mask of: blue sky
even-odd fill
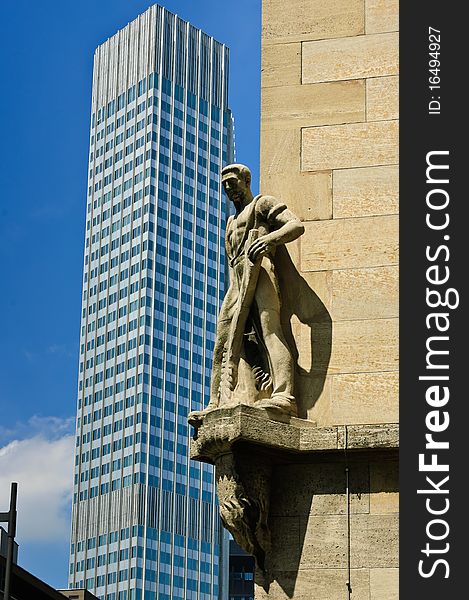
[[[19,564],[55,587],[65,587],[68,561],[69,499],[72,477],[73,428],[75,408],[88,146],[93,49],[154,3],[136,0],[82,0],[78,2],[17,0],[3,4],[0,32],[2,82],[0,100],[2,141],[0,152],[2,191],[0,206],[0,263],[2,267],[0,302],[1,327],[0,362],[0,511],[8,509],[9,481],[19,481],[18,541],[20,545]],[[253,168],[253,188],[257,188],[259,160],[260,62],[260,0],[240,0],[224,3],[219,0],[168,0],[160,3],[231,48],[230,104],[234,115],[237,159]]]

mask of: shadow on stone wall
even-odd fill
[[[275,261],[282,297],[282,322],[287,341],[297,364],[300,351],[299,345],[301,344],[302,366],[297,366],[295,381],[295,392],[298,403],[299,417],[306,418],[308,410],[314,407],[323,390],[331,353],[332,339],[332,319],[326,307],[318,296],[298,271],[285,247],[281,246],[277,248]],[[292,330],[292,325],[297,320],[301,329],[301,342],[298,333]]]
[[[396,569],[398,562],[397,509],[394,505],[398,486],[398,468],[397,457],[388,459],[383,456],[370,457],[366,454],[350,456],[348,463],[350,474],[349,486],[350,498],[351,544],[348,550],[345,459],[336,455],[295,458],[290,462],[276,463],[272,476],[269,524],[272,534],[272,547],[268,558],[266,576],[256,571],[256,600],[280,600],[300,598],[341,598],[345,595],[347,575],[347,557],[350,550],[352,566],[351,587],[358,597],[369,597],[367,568]]]

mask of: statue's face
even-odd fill
[[[225,192],[230,200],[234,202],[238,202],[244,198],[246,194],[249,189],[249,185],[246,183],[245,179],[238,174],[234,172],[230,172],[223,176],[222,180],[222,184]]]

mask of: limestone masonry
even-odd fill
[[[394,0],[263,0],[262,45],[261,193],[276,193],[303,221],[306,233],[287,247],[303,281],[297,288],[297,308],[286,307],[298,356],[299,415],[317,422],[318,428],[398,422],[398,2]],[[255,598],[347,599],[346,578],[348,552],[353,599],[393,600],[398,598],[397,573],[397,496],[398,474],[396,455],[392,451],[379,456],[366,448],[358,455],[349,452],[350,486],[350,543],[348,549],[343,460],[332,454],[274,468],[270,514],[272,552],[280,575],[267,592],[258,584]]]

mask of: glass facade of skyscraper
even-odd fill
[[[216,506],[212,467],[189,462],[189,429],[186,415],[207,403],[216,320],[225,285],[224,236],[226,205],[221,192],[220,167],[233,160],[232,118],[227,103],[228,75],[228,48],[157,5],[152,7],[96,49],[94,65],[78,390],[78,405],[69,587],[86,587],[103,600],[213,600],[218,598],[221,530]]]

